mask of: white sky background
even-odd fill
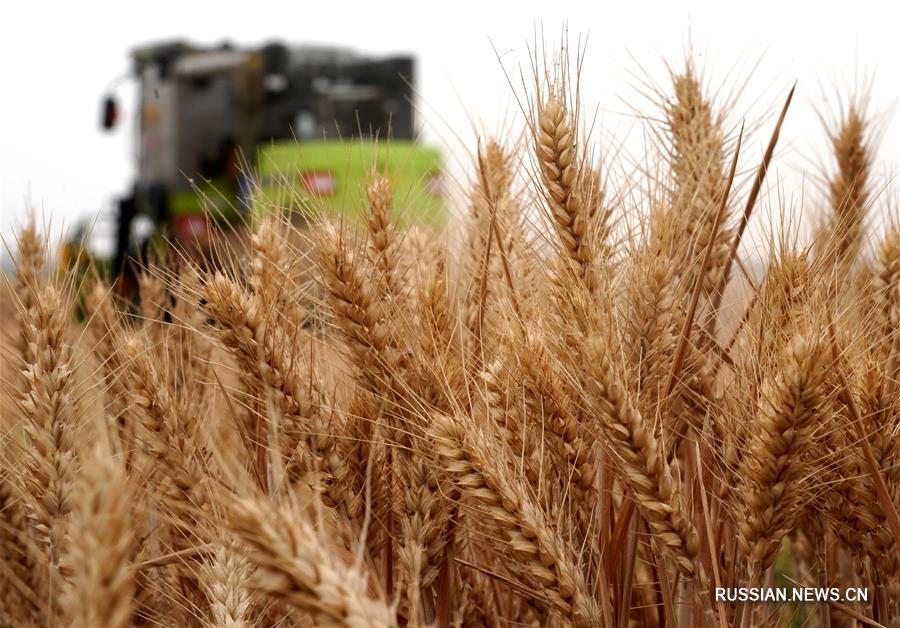
[[[813,110],[836,85],[845,93],[864,74],[875,74],[871,108],[878,114],[881,178],[900,170],[900,38],[889,2],[842,2],[598,2],[405,2],[381,0],[361,3],[331,1],[155,2],[5,2],[0,12],[0,231],[6,240],[26,214],[26,198],[57,227],[94,213],[128,187],[133,168],[130,120],[110,136],[99,132],[99,101],[112,80],[129,70],[128,52],[136,45],[163,39],[185,38],[198,43],[215,43],[227,39],[239,44],[258,44],[267,40],[349,46],[363,53],[411,52],[418,57],[419,122],[426,142],[444,145],[449,155],[463,155],[454,133],[468,141],[474,137],[471,119],[477,120],[480,131],[500,128],[509,119],[520,129],[521,116],[493,46],[517,83],[520,64],[528,72],[528,49],[542,25],[547,42],[558,41],[563,23],[568,22],[570,42],[589,35],[581,90],[587,116],[597,111],[600,124],[640,148],[641,136],[627,105],[637,104],[653,112],[638,92],[636,76],[645,73],[666,86],[664,58],[677,67],[690,40],[713,84],[740,82],[760,60],[733,117],[778,109],[794,79],[798,80],[798,94],[785,126],[776,164],[778,175],[798,183],[800,171],[813,171],[823,162],[824,132]],[[771,116],[749,140],[743,168],[752,170],[772,127]],[[126,89],[118,89],[125,118],[133,114]],[[805,191],[808,204],[815,186],[807,181]],[[799,205],[799,186],[787,191]],[[897,183],[889,191],[897,199]],[[834,101],[823,109],[835,111]]]

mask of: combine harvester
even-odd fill
[[[440,193],[441,153],[417,143],[414,110],[414,59],[408,56],[374,59],[336,48],[268,44],[258,48],[199,47],[177,42],[143,47],[134,51],[132,74],[137,83],[137,178],[128,196],[117,200],[115,215],[99,221],[84,221],[71,237],[65,263],[77,263],[71,258],[84,242],[87,256],[101,269],[131,285],[131,258],[142,258],[149,248],[168,243],[203,251],[213,231],[226,227],[236,229],[254,218],[254,207],[281,207],[300,219],[310,211],[358,214],[365,206],[362,183],[373,167],[390,175],[396,184],[396,198],[414,198],[415,215],[404,214],[404,218],[436,224],[444,218]],[[120,108],[112,94],[103,100],[101,127],[112,131],[120,121]],[[113,239],[114,246],[98,244],[91,232]]]

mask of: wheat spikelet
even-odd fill
[[[133,336],[122,342],[124,388],[126,399],[137,414],[138,424],[138,440],[142,445],[142,451],[150,457],[151,473],[158,483],[160,497],[166,506],[180,512],[185,509],[189,511],[205,499],[198,449],[196,417],[185,415],[181,412],[166,379],[152,359],[153,351],[140,337]]]
[[[27,293],[36,287],[44,268],[46,253],[46,243],[38,233],[33,218],[18,233],[16,240],[18,245],[15,262],[16,290],[20,305],[26,310],[34,300]]]
[[[211,628],[242,628],[253,625],[252,602],[250,591],[245,586],[252,574],[249,562],[236,549],[233,543],[219,542],[208,564],[204,566],[201,582],[210,605],[210,618],[208,624]]]
[[[583,530],[587,534],[590,529],[597,501],[597,489],[596,485],[597,465],[595,440],[585,428],[577,394],[571,385],[560,374],[552,361],[541,337],[534,332],[525,332],[517,350],[521,372],[524,401],[528,408],[534,424],[523,428],[548,436],[544,441],[554,453],[558,472],[550,469],[547,475],[553,475],[562,480],[563,496],[570,490],[574,509],[577,513]],[[558,487],[551,487],[552,492]]]
[[[0,621],[4,625],[14,625],[18,622],[37,626],[40,622],[40,612],[43,603],[38,598],[38,591],[36,575],[35,547],[21,534],[26,528],[25,514],[21,497],[8,472],[2,472],[0,476],[0,586],[5,593],[0,598]]]
[[[793,321],[806,306],[815,290],[818,278],[805,253],[794,251],[789,251],[770,261],[764,279],[753,300],[738,342],[737,363],[742,375],[737,384],[751,386],[746,395],[751,399],[756,397],[756,391],[761,384],[761,377],[777,367],[781,359],[781,350],[791,341],[794,328]]]
[[[545,479],[541,459],[540,434],[529,428],[518,409],[518,398],[510,385],[511,374],[506,366],[498,360],[487,367],[480,376],[484,384],[483,398],[484,412],[490,423],[496,427],[498,433],[508,445],[510,450],[516,457],[517,466],[521,465],[523,475],[537,492],[541,490],[541,480]]]
[[[313,471],[317,473],[325,472],[323,459],[329,458],[333,441],[327,438],[326,420],[321,413],[321,403],[314,401],[318,393],[314,378],[303,368],[301,360],[294,349],[297,330],[281,320],[268,317],[267,302],[258,294],[249,292],[233,280],[222,274],[216,274],[203,290],[207,310],[218,324],[220,340],[248,374],[252,375],[252,387],[257,398],[264,398],[268,391],[275,392],[277,408],[284,420],[279,437],[282,452],[299,472]],[[326,486],[331,485],[328,477],[322,477]]]
[[[739,493],[742,498],[742,519],[737,523],[741,547],[750,564],[765,569],[770,565],[784,535],[791,527],[801,501],[803,489],[799,482],[805,471],[801,453],[809,444],[810,431],[821,411],[824,375],[821,349],[814,338],[797,335],[785,350],[783,366],[771,374],[764,385],[758,416],[759,430],[753,432],[740,476],[747,484]]]
[[[69,313],[67,297],[52,283],[35,289],[32,307],[23,314],[23,325],[31,359],[22,373],[27,384],[20,407],[25,420],[23,425],[27,445],[23,479],[25,483],[26,515],[39,553],[36,562],[45,571],[38,577],[45,588],[41,591],[45,599],[52,600],[48,613],[52,619],[60,584],[59,556],[66,537],[67,516],[72,507],[75,474],[77,469],[76,436],[78,411],[71,348],[65,339]]]
[[[640,383],[642,408],[656,408],[663,392],[666,370],[674,357],[676,342],[676,335],[679,331],[679,319],[676,307],[682,296],[674,276],[674,268],[669,259],[656,255],[643,255],[636,260],[625,288],[625,297],[628,310],[625,331],[629,340],[627,346],[630,365]]]
[[[384,602],[369,596],[366,576],[355,568],[346,564],[328,548],[322,537],[295,509],[285,508],[275,509],[258,501],[240,499],[229,506],[227,524],[242,541],[238,548],[256,568],[251,584],[257,590],[283,600],[297,610],[309,614],[318,623],[356,628],[396,626],[391,610]]]
[[[874,303],[875,317],[874,326],[877,332],[876,341],[889,349],[893,344],[900,333],[900,273],[900,229],[895,227],[888,229],[879,246],[876,260],[873,266],[871,283],[874,296]]]
[[[662,545],[677,563],[685,575],[692,576],[696,573],[696,556],[698,549],[698,535],[684,508],[681,491],[667,464],[664,451],[646,420],[633,405],[615,374],[615,367],[610,358],[609,351],[601,337],[595,336],[586,340],[584,349],[590,378],[587,391],[599,417],[610,448],[617,458],[619,473],[638,509]]]
[[[859,552],[865,550],[882,575],[882,581],[891,600],[896,600],[900,594],[900,560],[896,542],[888,526],[884,525],[886,513],[868,474],[857,444],[849,441],[842,453],[850,467],[842,474],[849,486],[849,498],[843,503],[852,505],[844,515],[846,521],[857,522],[858,537],[853,539],[855,545],[848,545]],[[863,429],[874,459],[894,500],[900,496],[900,445],[897,440],[897,431],[900,424],[900,397],[886,385],[888,377],[885,371],[886,366],[871,355],[858,357],[854,362],[860,363],[865,367],[856,378]],[[837,428],[852,432],[852,426],[841,425]]]
[[[516,236],[517,226],[514,205],[511,195],[512,176],[510,166],[510,156],[496,141],[491,140],[479,154],[479,175],[470,195],[470,221],[468,225],[463,272],[467,281],[460,306],[462,310],[462,320],[468,333],[466,340],[472,355],[471,368],[476,369],[482,363],[485,351],[490,345],[498,327],[498,317],[496,308],[501,291],[493,280],[501,276],[502,268],[508,269],[512,242]]]
[[[19,233],[17,238],[18,246],[15,267],[15,279],[13,288],[17,305],[17,316],[20,336],[12,339],[18,355],[24,360],[30,359],[27,354],[28,348],[24,333],[24,315],[32,306],[34,302],[34,292],[37,288],[44,268],[45,256],[45,243],[40,237],[32,220]]]
[[[320,268],[323,274],[323,280],[338,327],[342,332],[354,362],[359,370],[361,381],[365,389],[377,393],[391,387],[391,382],[399,370],[400,355],[391,338],[374,287],[363,272],[360,261],[348,247],[334,227],[326,227],[317,245]]]
[[[590,214],[596,204],[587,196],[600,194],[594,190],[594,178],[589,179],[589,186],[585,188],[582,177],[572,121],[563,99],[557,94],[552,93],[538,106],[534,143],[542,182],[546,190],[554,225],[566,255],[574,262],[578,276],[590,291],[597,287],[595,272],[596,251],[590,238],[593,227]]]
[[[406,597],[409,619],[415,623],[424,617],[427,624],[434,604],[431,590],[437,578],[449,540],[446,536],[447,514],[439,494],[437,475],[422,459],[412,459],[403,464],[402,474],[406,488],[402,495],[404,515],[401,519],[401,538],[398,549],[400,559],[407,585]]]
[[[30,622],[36,625],[41,622],[43,591],[45,587],[43,548],[37,545],[38,540],[24,533],[27,528],[30,496],[22,493],[22,489],[29,490],[29,486],[19,486],[21,461],[11,456],[5,441],[11,436],[4,434],[4,452],[2,460],[6,469],[0,475],[0,556],[2,560],[0,583],[8,594],[1,596],[0,617],[5,624],[12,625],[17,621]],[[47,245],[39,235],[32,218],[17,235],[18,248],[15,263],[15,278],[12,284],[12,297],[15,302],[15,330],[7,346],[7,338],[3,338],[4,348],[9,347],[13,352],[13,363],[17,370],[15,384],[19,395],[28,395],[33,383],[28,365],[36,361],[34,339],[34,320],[38,315],[33,309],[41,288]]]
[[[125,402],[126,394],[122,380],[119,375],[123,366],[121,353],[117,341],[125,335],[109,289],[97,280],[87,290],[84,303],[85,312],[88,318],[88,328],[93,344],[93,352],[100,364],[104,386],[105,417],[114,450],[125,455],[126,466],[130,466],[133,455],[135,432],[135,426]]]
[[[861,247],[865,215],[869,200],[871,171],[873,158],[868,136],[868,123],[859,104],[852,103],[838,127],[831,135],[830,139],[838,167],[837,171],[829,181],[828,186],[831,213],[828,222],[819,233],[817,240],[825,264],[830,267],[851,265],[857,260]]]
[[[162,357],[165,353],[165,322],[171,306],[169,294],[165,284],[160,275],[160,270],[158,266],[150,266],[139,272],[137,277],[138,281],[140,309],[140,317],[153,350]]]
[[[209,382],[214,379],[210,373],[213,343],[202,334],[206,321],[204,311],[199,305],[197,296],[201,282],[195,268],[189,267],[180,270],[168,287],[175,302],[170,313],[171,322],[167,326],[167,359],[170,363],[170,384],[184,393],[178,396],[180,404],[184,406],[180,411],[187,414],[200,415],[212,403]]]
[[[446,265],[446,252],[439,249],[434,266],[429,274],[416,290],[418,318],[424,329],[420,334],[418,350],[424,361],[433,367],[421,370],[420,395],[430,406],[443,411],[449,411],[451,400],[461,396],[463,384],[462,380],[463,370],[462,352],[460,344],[460,324],[451,307],[451,296],[449,292]]]
[[[459,607],[456,612],[454,626],[483,626],[487,628],[496,628],[499,624],[500,619],[493,613],[496,606],[495,601],[491,593],[491,589],[477,573],[470,569],[460,569],[460,576],[461,586]]]
[[[403,290],[398,257],[400,244],[397,232],[392,220],[393,192],[389,179],[382,175],[372,175],[367,182],[366,189],[369,205],[367,224],[369,239],[367,252],[372,263],[380,277],[386,300],[395,300],[401,296]]]
[[[130,626],[134,605],[134,576],[131,562],[135,549],[132,515],[132,501],[134,497],[123,464],[99,445],[82,467],[69,533],[71,540],[65,560],[71,574],[65,597],[68,618],[73,626],[106,626],[110,628]]]
[[[505,470],[495,462],[497,448],[477,429],[473,431],[463,420],[439,415],[434,418],[433,435],[435,447],[446,469],[462,492],[475,502],[478,514],[488,517],[502,536],[503,551],[515,559],[507,567],[535,585],[537,594],[535,602],[547,609],[571,618],[576,625],[589,625],[595,620],[596,612],[581,575],[573,563],[568,550],[549,526],[540,510],[525,493],[523,488],[510,481]]]
[[[250,246],[253,252],[248,282],[253,291],[266,303],[274,306],[284,297],[285,285],[285,271],[290,267],[289,252],[282,238],[276,217],[269,215],[264,218],[250,236]]]
[[[666,106],[667,126],[671,142],[670,160],[674,185],[670,205],[657,223],[651,226],[651,234],[669,254],[675,262],[678,273],[688,275],[688,285],[693,286],[698,279],[699,260],[714,237],[712,253],[705,277],[699,278],[705,294],[709,294],[719,285],[728,254],[731,235],[727,228],[722,228],[713,234],[714,216],[725,192],[726,181],[724,170],[724,136],[721,119],[705,96],[690,62],[684,73],[674,76],[674,99]]]

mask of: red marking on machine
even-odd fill
[[[335,190],[335,183],[334,178],[330,172],[326,171],[306,171],[299,174],[302,185],[308,193],[319,196],[329,196],[333,194]]]
[[[187,244],[193,244],[202,245],[208,241],[209,237],[209,225],[206,217],[202,215],[184,215],[176,216],[173,220],[173,229],[176,239],[180,242]]]

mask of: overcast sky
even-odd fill
[[[337,1],[245,2],[32,2],[4,2],[0,30],[0,230],[7,239],[12,226],[22,222],[27,198],[57,225],[95,213],[128,185],[132,172],[132,140],[128,124],[108,136],[98,130],[99,100],[112,81],[128,69],[127,54],[137,44],[178,37],[209,44],[227,39],[239,44],[257,44],[273,38],[287,42],[344,45],[369,53],[409,52],[417,55],[420,117],[425,139],[459,155],[456,133],[466,140],[472,137],[472,118],[485,130],[520,117],[503,69],[512,74],[528,64],[528,48],[542,24],[546,40],[558,40],[562,24],[567,21],[572,41],[589,36],[582,81],[585,106],[618,134],[635,135],[627,104],[639,102],[637,75],[664,80],[663,57],[677,65],[690,39],[712,78],[740,83],[758,61],[736,115],[738,119],[755,105],[777,106],[794,80],[798,80],[798,98],[785,128],[780,170],[797,172],[815,165],[810,159],[822,145],[822,129],[812,110],[833,87],[851,87],[862,74],[875,74],[872,107],[880,116],[882,172],[896,172],[900,159],[900,38],[889,2],[681,2],[568,2],[557,0],[502,2],[341,2]],[[127,84],[118,90],[124,99],[129,95]]]

